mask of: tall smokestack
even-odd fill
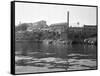
[[[67,22],[69,28],[69,10],[67,13]]]

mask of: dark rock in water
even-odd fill
[[[50,44],[51,44],[54,42],[52,41],[47,42]]]
[[[73,39],[72,44],[82,44],[83,42],[79,40],[80,41],[76,40],[78,41],[74,40]]]

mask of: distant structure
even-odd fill
[[[68,31],[70,32],[68,33],[78,33],[78,32],[82,33],[83,31],[83,27],[69,27]]]
[[[37,22],[31,23],[27,23],[31,25],[27,28],[27,31],[33,31],[35,29],[36,30],[37,29],[41,29],[49,27],[48,26],[46,22],[47,21],[42,20]]]
[[[84,25],[83,30],[85,35],[93,35],[97,34],[97,26],[95,25]]]
[[[67,30],[68,26],[66,22],[62,22],[64,23],[59,23],[51,24],[49,28],[51,28],[49,29],[59,33],[64,32],[66,28]]]

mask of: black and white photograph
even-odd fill
[[[15,43],[15,47],[13,51],[14,51],[14,66],[12,67],[15,67],[15,74],[21,74],[38,73],[57,72],[62,72],[77,71],[92,70],[96,70],[97,68],[97,26],[98,28],[97,21],[97,6],[92,6],[64,4],[48,3],[41,3],[43,2],[38,3],[32,2],[34,3],[28,2],[20,2],[15,1],[15,20],[14,18],[15,25],[12,26],[15,27],[15,30],[13,31],[15,35],[14,41]]]

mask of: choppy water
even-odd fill
[[[96,54],[97,50],[96,46],[92,45],[79,45],[81,44],[74,45],[70,45],[59,43],[52,44],[48,44],[44,41],[43,43],[27,41],[23,41],[25,42],[16,42],[16,47],[15,54],[16,52],[15,60],[16,64],[15,69],[16,73],[28,73],[45,72],[58,71],[62,71],[79,70],[96,69],[97,65],[96,60],[97,56]]]

